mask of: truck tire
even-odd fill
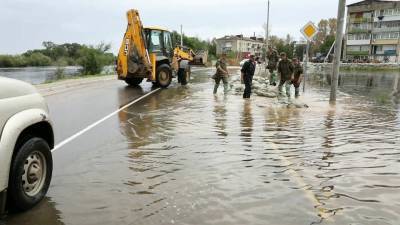
[[[53,165],[52,156],[48,143],[41,138],[31,137],[14,150],[17,151],[13,158],[10,174],[8,193],[8,201],[11,211],[18,212],[28,210],[40,202],[45,196],[48,190],[51,181]]]
[[[156,81],[158,86],[162,88],[166,88],[171,84],[172,78],[172,73],[171,69],[168,65],[164,64],[165,65],[162,65],[157,68]]]
[[[138,86],[143,80],[143,78],[126,78],[125,81],[128,85],[133,86]]]

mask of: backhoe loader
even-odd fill
[[[118,79],[123,80],[130,85],[139,85],[145,79],[160,87],[165,88],[169,86],[172,80],[173,75],[178,69],[180,60],[184,60],[193,61],[194,54],[192,50],[185,48],[181,46],[173,47],[171,32],[161,27],[143,27],[139,14],[137,10],[132,9],[127,12],[128,26],[118,55],[117,64],[117,69]],[[188,68],[184,79],[189,79],[190,75],[190,68]]]

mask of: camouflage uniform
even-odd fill
[[[289,98],[290,96],[290,88],[292,84],[292,76],[294,71],[294,67],[292,63],[289,59],[284,59],[286,60],[281,60],[278,65],[278,73],[280,74],[279,93],[282,94],[283,94],[283,86],[285,83],[286,90],[286,94]]]
[[[277,63],[278,65],[279,59],[278,53],[274,48],[271,52],[269,49],[267,56],[268,60],[267,70],[268,68],[270,75],[270,85],[276,85],[276,74],[275,72],[277,68]]]
[[[295,95],[296,97],[300,96],[300,91],[299,91],[301,80],[301,76],[303,73],[303,68],[301,64],[299,63],[294,65],[294,78],[293,82],[292,82],[295,88]]]
[[[228,90],[228,74],[226,74],[218,68],[220,67],[225,71],[227,71],[227,64],[225,59],[219,59],[216,63],[216,65],[215,66],[217,70],[215,76],[215,82],[214,89],[213,93],[216,94],[220,83],[222,79],[224,86],[224,93],[226,94]]]

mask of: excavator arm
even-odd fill
[[[119,79],[125,80],[131,76],[138,77],[153,77],[155,72],[154,71],[155,60],[150,58],[147,46],[146,39],[144,35],[144,31],[142,23],[140,19],[139,12],[136,10],[129,10],[127,13],[128,25],[119,52],[117,62],[117,71]]]

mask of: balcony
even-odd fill
[[[376,17],[374,18],[374,22],[379,22],[392,21],[396,21],[400,20],[400,15],[393,15],[389,16],[384,16],[380,17],[382,16]]]
[[[367,56],[369,55],[369,51],[347,51],[347,55],[358,56]]]
[[[370,27],[369,29],[367,28],[350,28],[348,31],[348,33],[356,34],[357,33],[370,33],[371,31]]]
[[[370,39],[366,39],[364,40],[347,40],[347,45],[368,45],[372,42],[371,41]]]
[[[369,23],[373,22],[373,18],[367,18],[361,17],[359,18],[350,18],[350,23]]]
[[[374,54],[376,55],[389,56],[396,56],[397,54],[396,55],[396,50],[386,50],[384,51],[378,51]]]
[[[380,28],[375,28],[371,31],[374,33],[389,32],[394,32],[398,31],[396,32],[400,31],[400,27],[384,27]]]

